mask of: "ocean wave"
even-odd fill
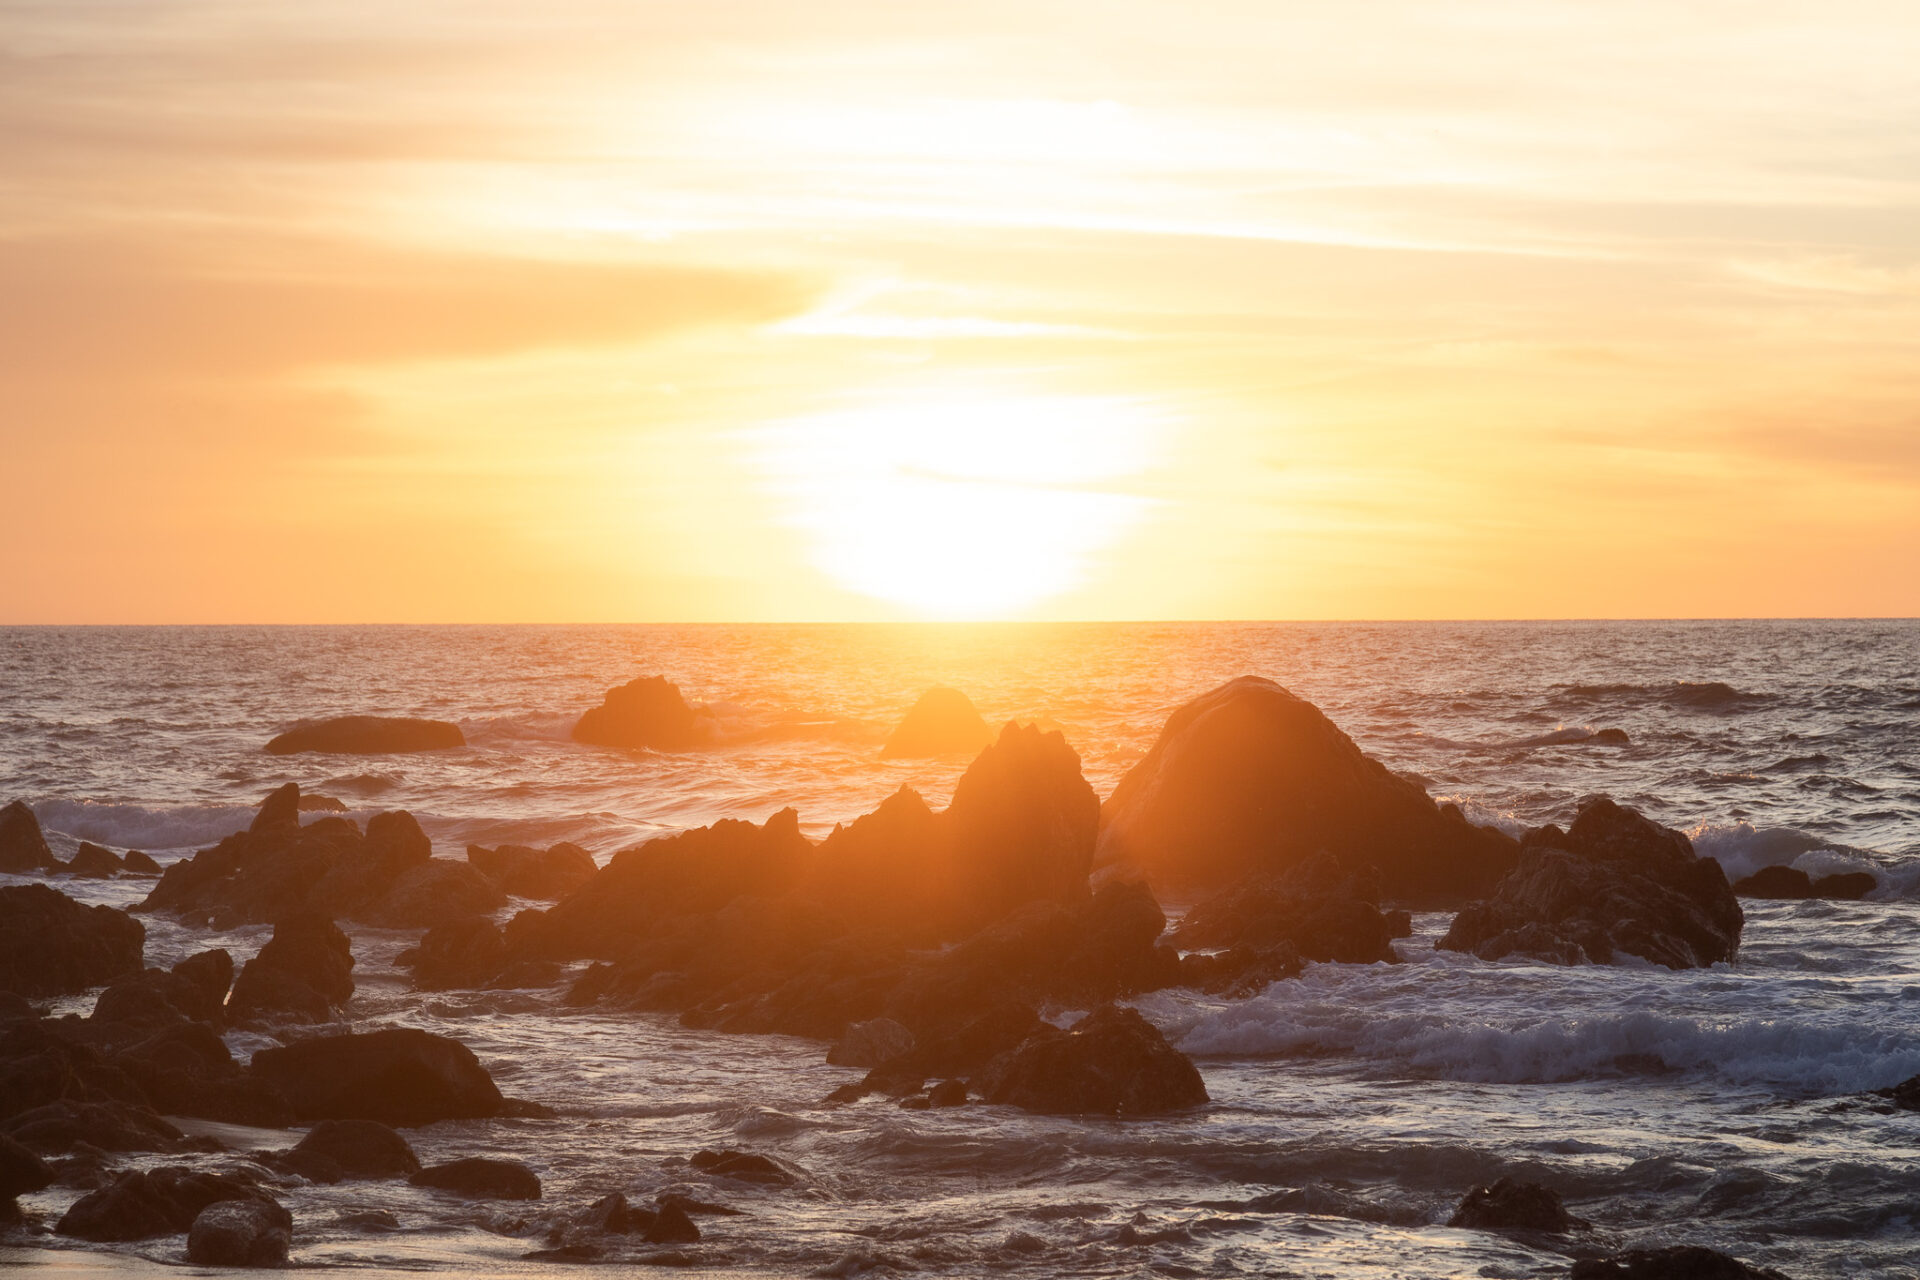
[[[1768,866],[1790,866],[1813,877],[1862,872],[1873,875],[1879,886],[1866,896],[1871,900],[1886,901],[1920,896],[1920,862],[1887,863],[1868,850],[1832,841],[1792,827],[1758,827],[1745,822],[1730,824],[1704,824],[1687,831],[1697,853],[1716,859],[1731,882],[1741,880]]]
[[[45,830],[117,849],[140,849],[151,853],[206,847],[250,825],[256,813],[255,806],[207,804],[203,805],[155,806],[55,799],[33,804],[35,813]]]
[[[568,742],[579,716],[572,712],[536,712],[516,715],[463,719],[458,723],[469,745],[483,745],[494,742],[529,741]]]

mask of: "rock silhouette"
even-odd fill
[[[992,731],[963,692],[949,687],[934,687],[923,694],[889,737],[881,752],[882,758],[922,757],[952,754],[975,754],[994,740]]]
[[[127,913],[108,906],[86,906],[43,884],[0,887],[0,990],[31,997],[76,993],[141,970],[145,928]]]
[[[275,755],[310,753],[335,754],[399,754],[465,747],[464,735],[456,724],[426,719],[367,716],[346,716],[302,724],[269,740],[264,750]]]
[[[243,969],[233,986],[227,1014],[235,1020],[259,1019],[316,1023],[330,1021],[345,1006],[355,990],[351,972],[355,964],[347,936],[327,916],[302,911],[277,922],[271,939]]]
[[[1007,1104],[1044,1114],[1099,1114],[1125,1117],[1155,1115],[1201,1105],[1209,1101],[1205,1086],[1191,1060],[1168,1044],[1158,1029],[1131,1008],[1108,1006],[1094,1011],[1066,1031],[1047,1026],[989,1065],[976,1086],[988,1103]]]
[[[0,809],[0,873],[27,874],[59,870],[62,865],[54,856],[46,842],[37,818],[32,809],[22,801],[16,799]]]
[[[477,1118],[499,1115],[506,1105],[492,1079],[471,1052],[454,1040],[413,1029],[389,1029],[308,1040],[255,1053],[250,1066],[251,1077],[285,1099],[298,1119],[367,1119],[398,1127],[413,1127],[444,1119]]]
[[[1528,1230],[1555,1233],[1587,1228],[1591,1224],[1568,1213],[1557,1193],[1546,1187],[1502,1177],[1489,1187],[1477,1187],[1464,1198],[1448,1222],[1449,1227],[1485,1230]]]
[[[584,713],[571,732],[574,740],[585,744],[675,752],[695,749],[711,741],[714,729],[712,718],[699,714],[685,702],[678,688],[661,676],[637,678],[607,692],[603,704]]]

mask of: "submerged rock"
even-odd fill
[[[108,906],[86,906],[43,884],[0,887],[0,990],[31,997],[76,993],[142,969],[145,928],[127,913]]]
[[[347,754],[409,753],[465,747],[463,731],[455,724],[427,719],[367,716],[346,716],[302,724],[269,740],[265,751],[277,755],[308,753]]]
[[[107,1186],[84,1196],[70,1207],[54,1229],[59,1234],[96,1242],[130,1241],[188,1232],[202,1211],[213,1203],[234,1200],[267,1201],[266,1193],[234,1178],[175,1166],[121,1173]]]
[[[714,723],[710,717],[699,714],[685,702],[678,688],[662,676],[641,677],[608,691],[601,706],[586,711],[571,732],[574,741],[594,745],[666,751],[686,751],[704,745],[713,738]]]
[[[735,1180],[774,1186],[794,1186],[805,1180],[804,1171],[781,1159],[763,1154],[724,1149],[719,1151],[701,1150],[688,1160],[692,1167],[706,1173]]]
[[[249,1071],[253,1078],[285,1099],[299,1119],[368,1119],[403,1128],[447,1119],[488,1117],[501,1114],[505,1103],[494,1082],[469,1049],[453,1040],[409,1027],[312,1039],[254,1053]]]
[[[992,731],[964,693],[950,687],[934,687],[923,694],[890,736],[881,752],[882,758],[921,757],[979,752],[993,741]]]
[[[470,1157],[420,1169],[408,1179],[414,1185],[455,1192],[473,1198],[524,1200],[541,1199],[542,1189],[539,1178],[525,1165],[517,1162],[488,1158]]]
[[[1611,963],[1625,953],[1676,969],[1702,967],[1735,957],[1745,917],[1717,861],[1696,855],[1686,835],[1659,825],[1601,796],[1584,802],[1567,832],[1551,825],[1527,834],[1519,866],[1498,885],[1493,896],[1461,911],[1438,946],[1494,960],[1515,954],[1559,964]]]
[[[1516,862],[1516,843],[1501,832],[1468,824],[1454,805],[1437,805],[1422,788],[1368,756],[1311,704],[1271,681],[1245,675],[1175,710],[1148,755],[1125,776],[1103,806],[1097,862],[1101,867],[1134,868],[1156,886],[1200,891],[1224,888],[1255,875],[1280,873],[1323,849],[1344,861],[1376,867],[1388,897],[1433,902],[1454,901],[1484,893]]]
[[[1699,1246],[1673,1246],[1659,1249],[1638,1249],[1607,1257],[1575,1260],[1571,1272],[1571,1280],[1787,1280],[1781,1273],[1772,1269],[1754,1267],[1730,1256]]]
[[[1065,1032],[1048,1026],[990,1065],[975,1085],[987,1103],[1012,1105],[1042,1114],[1098,1114],[1125,1117],[1156,1115],[1201,1105],[1210,1100],[1200,1075],[1190,1059],[1167,1043],[1160,1031],[1132,1008],[1109,1006],[1093,1011]]]
[[[243,969],[233,987],[228,1014],[237,1020],[266,1018],[314,1023],[330,1021],[347,1003],[355,989],[351,973],[355,963],[347,936],[328,917],[305,911],[277,922],[271,939]]]
[[[227,1200],[210,1204],[194,1218],[188,1236],[187,1260],[195,1265],[246,1268],[280,1267],[286,1264],[291,1241],[292,1218],[285,1208],[270,1200]]]
[[[52,852],[45,839],[36,815],[24,801],[15,800],[0,808],[0,873],[27,874],[59,870],[62,865]]]
[[[1448,1222],[1449,1227],[1485,1230],[1528,1230],[1556,1233],[1588,1228],[1591,1224],[1568,1213],[1557,1193],[1547,1187],[1503,1177],[1489,1187],[1477,1187],[1464,1198]]]

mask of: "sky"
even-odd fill
[[[0,2],[0,623],[1911,616],[1920,613],[1920,13],[1910,2],[1249,2],[768,0],[268,4],[183,0]]]

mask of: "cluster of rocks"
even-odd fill
[[[142,851],[132,849],[120,855],[93,842],[82,841],[70,862],[62,862],[52,851],[32,809],[23,801],[15,800],[0,808],[0,872],[16,874],[65,874],[83,878],[110,878],[122,874],[145,876],[160,874],[160,865]]]

